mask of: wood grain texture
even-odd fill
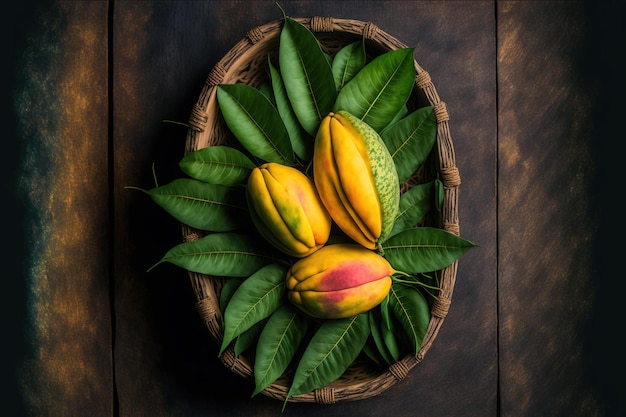
[[[583,75],[588,26],[582,2],[506,2],[498,6],[498,134],[498,219],[499,265],[498,278],[500,382],[501,416],[598,416],[605,414],[591,381],[593,358],[589,349],[591,317],[594,308],[597,271],[594,262],[594,236],[599,226],[592,199],[597,163],[593,158],[593,86]]]
[[[79,3],[67,2],[30,11],[34,31],[25,39],[24,49],[18,59],[19,74],[13,89],[18,131],[22,146],[21,174],[17,185],[21,191],[26,213],[24,236],[29,246],[24,268],[27,311],[24,321],[25,347],[17,370],[24,406],[31,415],[111,415],[113,410],[112,333],[110,316],[109,269],[108,119],[107,84],[106,2]]]

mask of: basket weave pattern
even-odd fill
[[[283,20],[278,20],[252,29],[211,70],[190,115],[185,151],[189,152],[209,146],[230,143],[233,139],[221,117],[216,96],[216,86],[220,84],[244,83],[257,88],[266,78],[267,56],[276,57]],[[309,393],[290,397],[288,401],[330,404],[345,400],[360,400],[377,395],[407,377],[412,368],[421,361],[432,344],[449,310],[457,272],[457,260],[439,273],[441,289],[431,308],[431,319],[420,350],[417,355],[408,355],[384,370],[377,369],[372,364],[355,362],[340,379],[328,386]],[[458,205],[459,172],[455,164],[455,156],[448,123],[449,117],[445,103],[441,101],[433,84],[430,75],[415,62],[416,71],[415,88],[407,106],[416,108],[430,105],[434,107],[437,124],[437,145],[428,161],[401,188],[406,189],[413,184],[439,177],[444,186],[443,229],[459,236]],[[375,55],[407,46],[369,22],[328,17],[295,18],[313,32],[328,53],[332,53],[350,42],[365,38],[367,51]],[[225,278],[189,272],[190,280],[197,299],[196,307],[200,316],[214,339],[221,343],[222,337],[222,313],[219,308],[219,294]],[[236,358],[233,349],[229,347],[220,358],[226,367],[241,377],[253,379],[253,367],[244,354]],[[284,401],[289,389],[289,381],[286,375],[263,390],[263,395]],[[204,233],[182,224],[183,239],[187,241],[198,240]]]

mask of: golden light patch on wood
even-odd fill
[[[102,2],[74,3],[60,3],[60,9],[43,17],[42,32],[30,39],[30,47],[24,56],[23,65],[28,82],[20,95],[19,107],[28,152],[24,166],[24,186],[34,214],[30,226],[33,243],[30,260],[29,305],[32,356],[28,357],[24,367],[23,385],[31,407],[71,415],[73,410],[89,409],[83,404],[110,397],[111,385],[111,328],[108,292],[108,252],[107,231],[108,225],[107,106],[107,71],[106,4]],[[111,404],[102,404],[98,405],[106,415]]]

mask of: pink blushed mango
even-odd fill
[[[334,319],[350,317],[370,310],[382,302],[391,287],[391,277],[395,271],[384,257],[357,244],[335,244],[325,246],[312,254],[296,262],[288,271],[286,285],[288,298],[298,308],[310,316],[325,319]]]

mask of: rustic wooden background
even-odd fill
[[[250,398],[251,386],[225,369],[217,358],[217,349],[194,310],[194,297],[185,272],[167,264],[146,272],[181,237],[178,225],[141,194],[124,189],[126,185],[151,187],[153,166],[161,184],[181,174],[176,165],[184,150],[185,127],[165,120],[187,123],[192,107],[211,68],[249,29],[282,17],[274,1],[28,1],[2,6],[2,51],[7,63],[2,81],[2,183],[4,288],[1,292],[3,390],[0,408],[2,416],[280,416],[280,403],[262,396]],[[417,62],[428,72],[447,107],[462,183],[459,194],[461,235],[480,245],[461,258],[451,309],[431,350],[405,380],[373,399],[329,405],[289,404],[284,416],[417,416],[586,417],[626,415],[621,311],[623,206],[620,200],[624,109],[624,14],[619,2],[550,1],[282,1],[283,8],[293,17],[330,16],[370,21],[414,49]]]

